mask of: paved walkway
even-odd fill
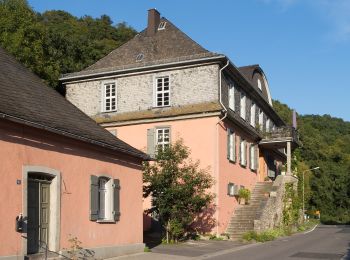
[[[120,259],[137,260],[139,259],[144,260],[160,260],[167,259],[171,260],[194,259],[192,258],[200,259],[204,259],[213,256],[217,254],[221,254],[226,252],[230,252],[252,246],[251,244],[247,245],[240,242],[234,241],[217,241],[210,240],[206,241],[189,241],[184,243],[173,245],[166,245],[160,244],[151,249],[152,252],[136,254],[132,255],[124,256],[108,259],[109,260],[122,260]]]

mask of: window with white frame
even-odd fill
[[[235,162],[236,160],[236,149],[235,134],[233,130],[228,128],[227,131],[227,157],[229,161]]]
[[[266,123],[266,132],[270,132],[270,120],[271,119],[267,118]]]
[[[230,196],[235,196],[236,194],[236,187],[234,183],[228,183],[228,187],[227,194]]]
[[[117,102],[116,87],[116,83],[114,82],[110,83],[105,83],[103,86],[103,109],[102,107],[103,112],[107,112],[116,111],[117,107]]]
[[[163,150],[169,146],[170,144],[170,128],[157,128],[156,131],[156,149],[159,150]]]
[[[262,89],[262,84],[260,79],[258,79],[257,82],[258,87],[261,91]]]
[[[229,108],[234,111],[235,109],[235,88],[233,83],[232,82],[229,86],[229,92],[228,96],[229,102]]]
[[[258,154],[257,145],[251,144],[250,147],[250,169],[253,170],[257,170]]]
[[[246,152],[247,148],[246,150],[246,141],[242,138],[241,137],[240,144],[240,163],[242,166],[246,166],[247,159]]]
[[[246,95],[242,92],[241,91],[240,100],[240,116],[244,119],[246,119]]]
[[[99,188],[98,192],[99,200],[99,219],[103,220],[110,219],[111,219],[111,217],[109,213],[111,212],[110,210],[111,204],[110,200],[111,194],[110,196],[111,190],[111,185],[109,184],[109,180],[106,178],[99,178]]]
[[[256,106],[254,102],[252,100],[250,111],[250,123],[254,128],[255,126],[255,122],[256,110]]]
[[[169,76],[165,76],[163,77],[158,77],[156,78],[155,89],[155,102],[154,106],[157,107],[169,106],[170,104],[170,87]]]
[[[100,176],[90,175],[90,220],[94,221],[109,222],[114,222],[119,220],[120,214],[120,190],[119,179],[112,179],[109,177],[104,176]]]
[[[261,127],[261,131],[263,127],[264,114],[262,109],[259,109],[259,126]]]

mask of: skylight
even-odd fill
[[[136,62],[142,61],[144,57],[144,54],[143,53],[139,53],[136,58]]]

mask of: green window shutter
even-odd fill
[[[115,221],[119,221],[120,217],[120,183],[119,179],[114,179],[113,182],[113,212],[112,210],[113,217]]]
[[[90,220],[92,221],[96,221],[98,218],[99,203],[98,200],[99,196],[98,195],[99,190],[98,189],[98,177],[93,175],[91,175],[90,178]]]
[[[150,155],[153,159],[155,156],[155,129],[153,128],[151,129],[147,129],[147,151],[148,155]]]

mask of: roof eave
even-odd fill
[[[47,131],[64,136],[69,137],[73,139],[81,141],[102,147],[110,150],[119,152],[124,153],[130,156],[135,157],[142,160],[143,161],[148,161],[152,160],[148,155],[144,154],[144,156],[118,147],[107,144],[103,142],[92,139],[82,136],[81,136],[65,131],[48,126],[34,122],[15,116],[7,114],[0,112],[0,118],[6,119],[13,122],[22,124]]]
[[[68,74],[65,76],[63,76],[58,80],[63,83],[78,80],[79,80],[104,77],[119,74],[135,72],[148,70],[159,69],[165,67],[171,67],[187,65],[196,64],[200,63],[220,61],[226,58],[228,58],[224,55],[218,55],[216,56],[197,59],[188,60],[173,62],[158,64],[135,67],[124,69],[119,69],[115,70],[112,68],[108,71],[99,72],[95,72],[78,75],[74,75],[70,76],[72,74]]]

